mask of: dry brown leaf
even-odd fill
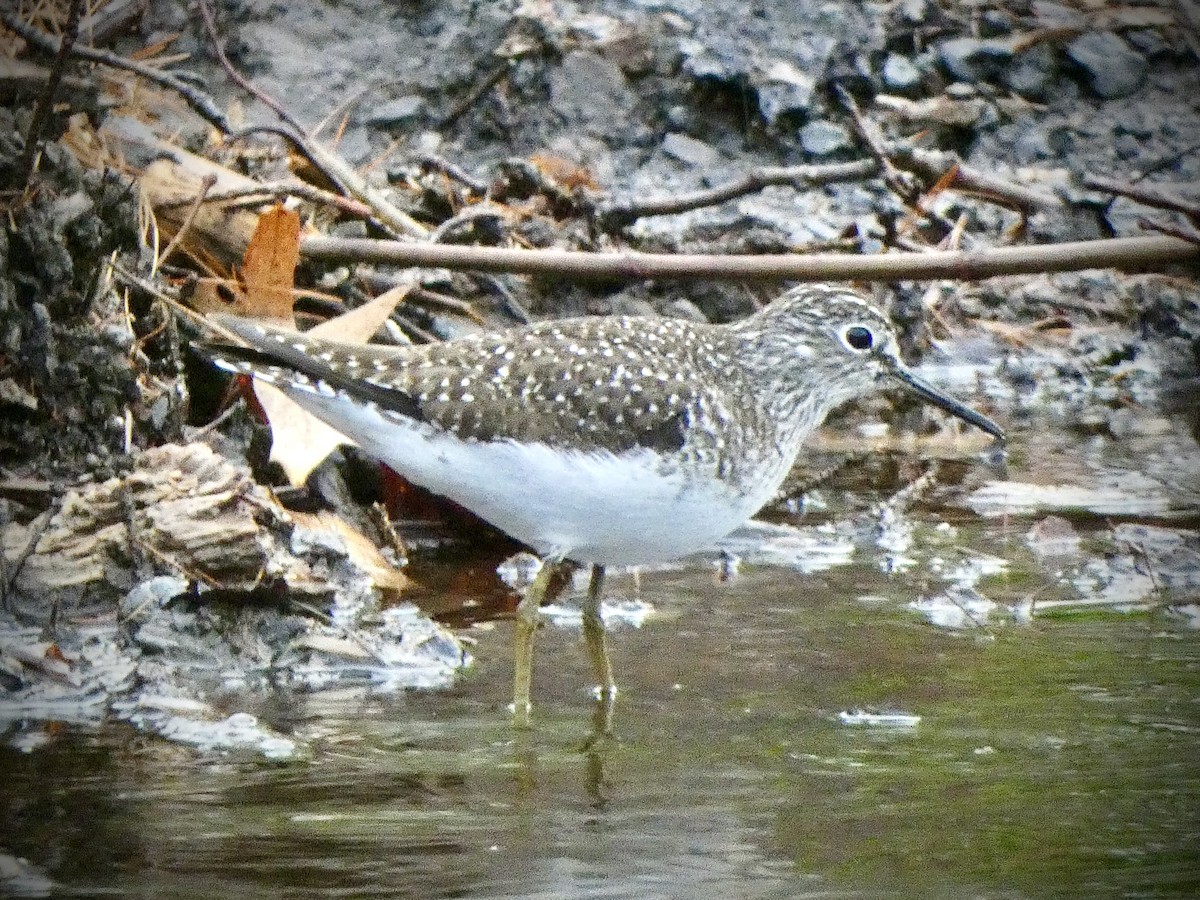
[[[1050,343],[1064,343],[1069,336],[1071,329],[1055,329],[1026,324],[1017,325],[997,321],[980,319],[974,321],[976,326],[991,333],[1004,342],[1017,347],[1033,347]]]
[[[529,156],[529,160],[543,176],[567,189],[584,188],[599,190],[599,186],[591,172],[582,166],[576,163],[545,151],[538,151]]]
[[[300,215],[278,205],[259,216],[243,256],[241,285],[233,279],[207,278],[198,279],[189,298],[190,305],[202,313],[225,313],[293,326],[294,272],[299,260]]]
[[[130,53],[129,58],[136,61],[146,61],[158,56],[171,44],[181,37],[182,32],[172,32],[149,44]],[[159,65],[165,65],[164,61],[159,60]]]
[[[375,587],[387,593],[398,594],[406,590],[411,580],[381,553],[376,544],[334,512],[321,511],[314,514],[295,512],[288,513],[295,522],[311,529],[332,532],[341,536],[344,540],[347,556],[369,576]]]
[[[300,218],[298,213],[277,204],[273,208],[262,214],[244,255],[242,273],[246,294],[246,305],[242,314],[255,318],[293,323],[293,298],[294,274],[299,261]]]
[[[270,385],[255,382],[254,390],[268,420],[273,435],[271,460],[280,464],[292,486],[302,485],[311,473],[334,449],[343,444],[354,444],[351,440],[304,410],[282,392]],[[309,334],[349,343],[365,343],[381,326],[398,304],[411,289],[411,285],[401,285],[386,292],[363,306],[314,327]]]

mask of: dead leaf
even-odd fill
[[[246,308],[244,314],[256,318],[292,322],[294,274],[299,261],[300,218],[298,213],[277,204],[272,209],[262,214],[244,255],[242,273],[246,294]]]
[[[293,488],[303,485],[313,470],[340,445],[354,445],[351,440],[299,406],[280,390],[269,384],[254,381],[253,390],[270,425],[273,438],[270,460],[279,464]]]
[[[599,190],[599,186],[591,172],[579,164],[544,151],[537,151],[530,156],[529,160],[543,176],[569,190],[580,188]]]
[[[269,385],[255,382],[254,391],[265,413],[273,435],[271,460],[280,464],[292,486],[301,486],[311,473],[334,449],[343,444],[354,444],[351,440],[300,407],[281,391]],[[309,333],[314,336],[350,343],[365,343],[380,327],[413,286],[406,283],[388,291],[363,306],[316,326]]]
[[[375,543],[335,513],[328,511],[321,511],[315,514],[291,511],[290,516],[299,524],[312,530],[333,532],[344,539],[347,556],[369,576],[374,586],[387,593],[399,594],[409,587],[410,580],[401,570],[384,557]]]

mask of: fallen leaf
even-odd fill
[[[279,204],[261,216],[245,252],[242,270],[244,293],[214,281],[204,281],[203,303],[211,310],[239,315],[294,329],[293,296],[295,270],[299,260],[300,218]],[[280,465],[292,486],[301,486],[312,472],[336,447],[354,442],[296,404],[285,393],[270,385],[253,381],[252,388],[271,428],[273,438],[270,459]],[[366,343],[412,288],[412,284],[402,284],[382,294],[369,303],[312,328],[311,335],[349,343]]]
[[[278,463],[293,486],[301,486],[314,469],[338,446],[353,443],[350,439],[310,414],[273,386],[255,382],[254,390],[270,425],[273,437],[270,459]],[[350,343],[365,343],[379,328],[412,288],[409,283],[391,289],[363,306],[314,327],[309,333],[314,336]]]
[[[314,514],[293,511],[288,514],[299,524],[312,530],[331,532],[340,536],[344,540],[347,556],[369,576],[375,587],[385,592],[399,594],[411,584],[409,578],[383,555],[374,542],[335,513],[325,510]]]
[[[246,294],[246,307],[243,314],[256,318],[292,322],[294,274],[299,261],[300,218],[298,213],[278,204],[270,210],[262,214],[244,255],[242,273]]]

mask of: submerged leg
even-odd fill
[[[515,658],[513,698],[514,725],[526,728],[530,722],[531,701],[530,696],[534,637],[539,620],[540,605],[546,594],[552,578],[562,559],[551,558],[544,560],[540,569],[516,608],[516,620],[514,630],[514,654]]]
[[[582,623],[584,636],[598,691],[594,728],[597,735],[611,734],[613,709],[616,695],[616,687],[610,658],[607,651],[605,628],[600,610],[601,598],[606,571],[602,565],[593,565],[587,596],[582,609]]]
[[[585,640],[597,686],[602,697],[610,697],[616,694],[616,688],[611,662],[607,650],[605,628],[600,610],[600,603],[606,571],[602,565],[593,565],[587,597],[582,609],[582,623]]]

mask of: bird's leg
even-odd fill
[[[516,608],[516,620],[514,628],[514,653],[515,657],[513,699],[514,724],[520,727],[527,727],[530,723],[532,662],[534,637],[539,620],[541,603],[546,595],[551,580],[561,561],[557,558],[546,558],[541,567]]]
[[[617,690],[607,649],[605,628],[600,609],[601,597],[605,576],[604,566],[596,564],[592,569],[587,596],[582,608],[582,628],[598,691],[598,699],[604,710],[603,723],[606,732],[611,721],[611,711]]]

